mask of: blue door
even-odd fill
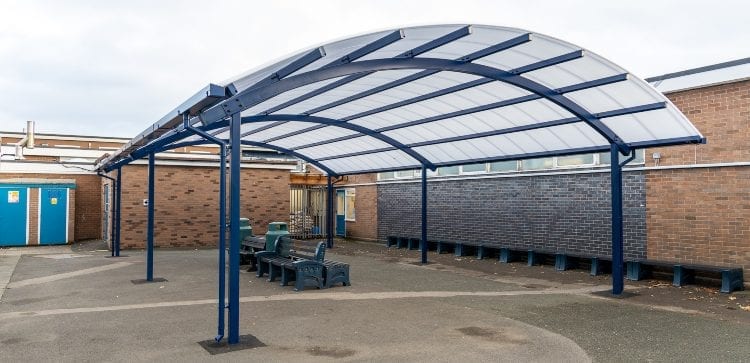
[[[40,239],[40,244],[63,244],[67,243],[68,215],[68,189],[64,188],[40,188],[40,223],[39,227]]]
[[[28,189],[25,187],[0,187],[0,246],[18,246],[27,244],[28,216]]]
[[[346,231],[346,223],[345,219],[346,211],[345,212],[346,205],[345,201],[346,191],[344,190],[337,190],[336,194],[337,196],[336,222],[335,235],[345,237]]]

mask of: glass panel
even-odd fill
[[[565,166],[588,165],[592,165],[594,162],[594,154],[581,154],[583,155],[578,155],[564,156],[558,157],[557,162],[557,166]]]
[[[548,157],[546,158],[541,158],[522,160],[522,166],[523,170],[528,170],[551,169],[553,166],[553,157]]]
[[[404,171],[397,171],[394,173],[394,177],[397,178],[413,178],[415,175],[415,171],[413,170],[406,170]]]
[[[355,207],[356,189],[346,189],[345,214],[345,219],[348,221],[355,221]]]
[[[385,180],[394,179],[395,175],[395,173],[393,172],[381,172],[383,173],[378,173],[378,180]]]
[[[452,166],[448,167],[443,167],[437,168],[437,174],[440,176],[454,175],[458,175],[459,174],[459,170],[458,166]]]
[[[517,163],[518,162],[514,160],[512,161],[506,161],[496,162],[490,163],[490,171],[492,172],[509,171],[516,171],[518,167]]]
[[[470,164],[461,166],[461,172],[464,173],[469,173],[486,172],[486,164],[484,163],[480,163],[478,164]]]

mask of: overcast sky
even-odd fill
[[[268,0],[264,1],[14,1],[0,0],[0,131],[21,131],[27,120],[37,120],[37,131],[86,135],[133,137],[206,84],[220,81],[294,51],[331,40],[371,31],[414,25],[449,23],[471,23],[516,27],[557,37],[598,53],[643,78],[750,56],[750,4],[746,1],[562,1],[397,0],[291,1]]]

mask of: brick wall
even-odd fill
[[[666,95],[689,119],[706,138],[708,142],[704,145],[694,145],[647,149],[646,158],[649,166],[654,165],[651,156],[653,152],[660,152],[662,157],[658,165],[677,165],[745,161],[750,161],[750,104],[750,80],[738,82],[672,93]]]
[[[647,175],[647,211],[648,253],[649,258],[660,259],[691,263],[750,266],[750,177],[750,166],[735,166],[670,170],[648,170]],[[707,138],[707,145],[675,147],[648,150],[646,156],[651,166],[650,153],[657,151],[662,153],[661,165],[681,165],[737,162],[750,162],[750,81],[745,81],[674,93],[667,95],[689,118]]]
[[[378,216],[377,201],[378,187],[375,185],[355,185],[358,184],[370,184],[375,182],[377,178],[377,174],[366,174],[362,175],[347,176],[346,182],[336,186],[356,189],[355,204],[355,221],[346,221],[347,237],[368,240],[377,240]],[[333,206],[336,207],[336,202]]]
[[[75,221],[73,230],[68,234],[75,237],[70,240],[75,241],[100,238],[101,234],[101,183],[100,179],[97,175],[85,174],[44,174],[22,173],[1,173],[1,178],[30,178],[53,179],[75,179],[77,188],[75,192],[71,191],[71,210]]]
[[[156,165],[155,222],[154,237],[156,246],[165,247],[183,247],[216,246],[218,235],[218,207],[219,177],[218,168],[207,167],[164,166]],[[241,194],[241,216],[250,218],[255,235],[266,233],[267,223],[274,221],[288,221],[289,207],[289,172],[285,170],[259,169],[242,169]],[[121,249],[145,247],[147,219],[147,210],[142,201],[147,198],[148,172],[147,166],[131,165],[123,168],[121,226]],[[229,203],[227,203],[227,218],[229,215]],[[227,197],[230,186],[227,182]],[[113,178],[117,172],[110,174]]]
[[[603,255],[611,255],[611,213],[609,173],[592,173],[442,181],[428,181],[428,239],[433,240],[458,241],[474,241],[499,246],[515,247],[520,249],[533,248]],[[378,185],[378,239],[383,240],[390,235],[419,237],[421,225],[421,183],[395,183]],[[640,170],[623,173],[625,239],[624,246],[626,258],[642,258],[645,254],[645,176]]]
[[[648,254],[649,258],[678,261],[688,263],[728,265],[742,265],[745,269],[750,267],[750,167],[726,167],[715,168],[649,171],[647,175]]]

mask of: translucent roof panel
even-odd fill
[[[570,43],[549,36],[520,29],[482,25],[448,24],[393,29],[355,36],[311,47],[223,82],[205,87],[97,166],[107,170],[187,140],[198,142],[203,138],[185,126],[200,127],[222,139],[229,139],[229,117],[241,113],[241,138],[249,144],[294,154],[333,175],[478,162],[599,151],[614,145],[624,154],[635,148],[706,142],[702,135],[670,101],[644,81],[601,56]]]

